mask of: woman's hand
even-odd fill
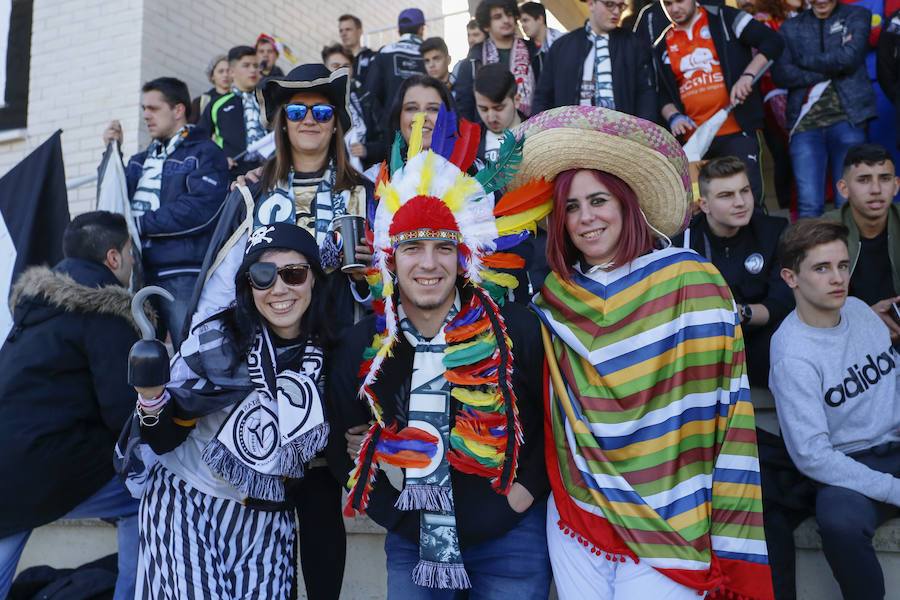
[[[355,247],[355,255],[357,262],[365,264],[366,266],[346,270],[345,272],[355,281],[362,281],[365,277],[366,271],[372,263],[373,255],[372,251],[368,245],[364,243],[362,244],[357,243]]]
[[[251,183],[256,183],[262,178],[263,167],[258,167],[248,172],[244,175],[238,176],[235,181],[231,184],[230,191],[234,191],[239,186],[245,186]]]
[[[370,426],[369,424],[363,424],[349,428],[345,434],[345,438],[347,441],[347,452],[351,459],[355,461],[360,451],[363,440],[366,432]]]
[[[366,157],[367,153],[366,149],[364,145],[360,143],[351,143],[350,146],[350,152],[351,156],[357,157],[362,159]]]
[[[534,498],[530,492],[522,485],[515,481],[512,485],[507,497],[508,502],[513,511],[517,513],[523,513],[529,509],[534,502]]]

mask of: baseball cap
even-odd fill
[[[425,17],[423,11],[417,8],[407,8],[400,12],[398,19],[398,26],[402,27],[424,25],[425,23]]]

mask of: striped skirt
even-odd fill
[[[217,498],[198,491],[160,465],[156,465],[150,475],[140,506],[140,542],[135,600],[166,600],[199,599],[220,600],[289,598],[296,570],[295,551],[296,530],[293,511],[267,512],[248,508],[232,500]]]

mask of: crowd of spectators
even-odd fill
[[[635,4],[614,0],[585,0],[589,16],[583,25],[565,33],[550,27],[543,4],[510,0],[481,0],[466,28],[468,55],[453,58],[444,39],[426,36],[426,14],[414,7],[398,14],[396,40],[377,50],[364,46],[363,21],[349,13],[338,18],[334,42],[287,74],[278,66],[283,44],[268,33],[213,57],[205,74],[212,87],[192,99],[185,83],[168,76],[149,81],[141,87],[143,119],[152,140],[147,148],[124,161],[128,198],[139,237],[144,284],[162,286],[175,300],[157,303],[157,334],[177,352],[185,338],[231,185],[262,180],[252,198],[285,179],[295,194],[306,194],[310,216],[322,194],[348,193],[364,218],[379,167],[389,156],[396,131],[407,144],[417,114],[426,113],[422,148],[427,148],[441,106],[482,127],[476,155],[480,165],[497,160],[504,138],[534,114],[573,104],[613,109],[662,125],[683,145],[708,124],[717,124],[698,170],[699,196],[691,223],[671,244],[693,250],[715,266],[731,289],[742,331],[751,390],[774,395],[778,423],[757,429],[765,524],[776,599],[796,598],[793,530],[809,515],[817,518],[826,558],[846,598],[884,598],[884,579],[871,543],[875,528],[900,508],[900,398],[895,384],[900,334],[900,222],[894,149],[874,142],[873,119],[886,118],[900,132],[900,10],[875,15],[864,5],[834,0],[749,0],[736,7],[714,0],[662,0]],[[126,225],[118,215],[92,213],[73,219],[65,238],[66,259],[54,268],[26,272],[15,289],[13,330],[0,351],[0,475],[21,492],[0,499],[0,596],[5,596],[31,529],[66,515],[118,518],[120,579],[115,598],[130,598],[134,592],[137,504],[125,497],[107,459],[135,404],[126,380],[126,350],[137,338],[126,304],[132,257]],[[350,325],[366,304],[363,274],[335,272],[324,278],[328,286],[344,289],[340,311]],[[267,114],[263,91],[288,81],[293,92],[316,89],[288,106],[295,112]],[[779,208],[789,209],[788,218],[769,215],[764,177],[771,171]],[[295,140],[286,125],[296,120],[333,129]],[[260,144],[270,131],[283,138],[279,157],[270,160]],[[122,124],[113,120],[102,134],[104,143],[123,142]],[[339,108],[318,88],[346,81]],[[308,230],[319,244],[329,225],[311,219]],[[541,262],[541,229],[527,270]],[[890,115],[879,111],[882,96],[893,104]],[[529,290],[542,285],[532,273]],[[372,258],[363,244],[357,256]]]

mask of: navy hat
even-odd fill
[[[409,8],[400,12],[398,19],[398,27],[420,26],[425,24],[425,17],[423,11],[417,8]]]
[[[259,227],[250,234],[241,266],[238,272],[238,278],[253,264],[258,261],[263,253],[270,250],[293,250],[303,255],[315,270],[321,270],[321,263],[318,246],[313,236],[304,228],[288,223],[275,223]]]
[[[351,128],[351,122],[347,106],[348,92],[350,80],[348,68],[342,68],[331,72],[322,64],[309,63],[295,67],[285,77],[271,77],[266,79],[256,91],[263,125],[269,127],[277,111],[297,92],[317,92],[323,94],[335,107],[335,112],[345,132]]]

